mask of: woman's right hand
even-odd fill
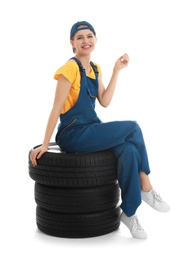
[[[37,166],[37,159],[38,159],[48,150],[48,146],[42,145],[34,149],[30,152],[30,159],[32,163],[32,164],[34,167]]]

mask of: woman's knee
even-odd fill
[[[136,131],[142,135],[142,130],[139,124],[135,121],[134,120],[135,125],[134,123],[134,130]]]
[[[135,122],[134,128],[132,132],[127,136],[126,141],[127,141],[134,144],[136,147],[140,147],[145,145],[144,140],[143,134],[141,129],[138,123]]]

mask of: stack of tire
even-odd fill
[[[69,238],[84,238],[104,235],[117,230],[120,224],[120,213],[119,200],[120,192],[117,180],[116,165],[117,161],[114,155],[108,151],[93,153],[73,154],[62,152],[54,143],[50,143],[48,150],[38,161],[38,165],[34,168],[29,158],[29,175],[35,182],[34,192],[35,196],[36,208],[36,223],[38,228],[43,232],[49,235],[53,236]]]

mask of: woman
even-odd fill
[[[122,211],[121,220],[129,229],[133,237],[143,239],[147,238],[147,234],[140,224],[136,215],[136,211],[143,200],[156,210],[163,212],[167,212],[170,208],[168,204],[164,202],[152,187],[149,177],[150,170],[147,153],[141,129],[137,123],[133,121],[118,121],[103,123],[98,117],[95,111],[95,103],[96,97],[102,106],[106,107],[109,105],[114,93],[119,72],[129,64],[129,56],[125,54],[118,58],[114,66],[110,82],[106,88],[103,86],[101,71],[99,65],[90,61],[92,51],[94,50],[97,40],[95,31],[92,25],[85,21],[81,21],[74,24],[71,29],[70,34],[70,40],[75,56],[69,60],[60,68],[56,72],[54,77],[57,81],[57,84],[53,107],[50,114],[44,138],[42,145],[31,152],[30,157],[33,165],[37,167],[37,160],[47,151],[50,140],[60,116],[60,122],[56,137],[56,142],[62,150],[72,153],[78,152],[78,153],[102,151],[108,149],[112,149],[118,161],[117,168],[118,180],[121,191],[121,196],[122,200],[121,207]]]

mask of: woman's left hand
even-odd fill
[[[126,54],[123,55],[119,58],[117,60],[115,64],[114,69],[118,69],[119,70],[124,68],[128,66],[129,60],[129,56]]]

